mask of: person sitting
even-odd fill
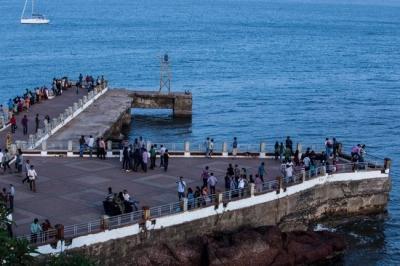
[[[117,212],[114,213],[119,214],[120,214],[124,213],[125,209],[124,207],[123,200],[122,201],[123,197],[121,191],[119,194],[115,193],[114,194],[112,202],[113,202],[115,207],[117,207]]]
[[[138,211],[138,207],[137,204],[139,204],[139,201],[136,200],[129,195],[126,189],[125,189],[122,194],[125,202],[127,202],[127,203],[135,208],[135,211]]]
[[[112,202],[113,196],[114,195],[112,191],[112,187],[108,187],[108,193],[105,198],[106,201]]]

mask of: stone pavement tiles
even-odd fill
[[[89,222],[100,218],[104,213],[102,203],[107,193],[107,188],[111,186],[116,194],[126,188],[131,195],[140,201],[140,205],[157,206],[178,201],[176,180],[182,175],[188,186],[194,188],[202,185],[201,174],[202,170],[207,164],[218,179],[217,189],[224,191],[224,176],[229,163],[235,164],[247,168],[249,173],[255,174],[262,159],[231,159],[181,158],[171,158],[168,172],[164,172],[163,168],[157,168],[146,173],[142,172],[126,172],[121,169],[121,164],[118,159],[99,160],[95,158],[30,157],[31,162],[35,167],[38,174],[37,185],[37,193],[29,192],[29,185],[20,183],[24,176],[20,174],[0,174],[0,187],[6,187],[11,183],[15,185],[16,190],[14,218],[17,225],[15,229],[17,234],[28,233],[30,224],[35,217],[40,220],[49,219],[53,225],[59,223],[66,225]],[[266,162],[266,167],[269,179],[274,179],[279,172],[279,163],[272,160],[262,160]]]

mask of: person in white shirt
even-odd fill
[[[138,206],[137,205],[139,202],[130,197],[130,196],[127,191],[128,190],[123,190],[123,197],[125,201],[129,203],[133,206],[134,206],[136,211],[138,210]]]
[[[293,175],[293,166],[289,164],[286,164],[285,173],[285,179],[286,183],[288,183],[292,181]]]
[[[167,149],[163,146],[165,145],[161,145],[159,152],[160,156],[160,168],[164,166],[164,154],[166,150]]]
[[[212,138],[209,144],[209,158],[211,158],[213,154],[214,145],[214,141]]]
[[[186,183],[187,182],[183,181],[183,177],[182,176],[178,179],[180,180],[176,182],[178,185],[177,189],[178,191],[178,197],[180,201],[185,195],[186,185]]]
[[[90,135],[89,139],[87,141],[87,145],[89,149],[90,157],[92,157],[92,154],[94,145],[94,141],[95,141],[92,135]]]
[[[216,177],[215,178],[214,173],[210,173],[212,174],[208,177],[207,181],[207,185],[208,184],[210,188],[210,192],[211,194],[215,194],[215,188],[218,181]]]
[[[31,165],[29,170],[28,171],[28,177],[30,185],[30,190],[34,192],[36,192],[36,184],[35,182],[37,178],[37,174],[35,170],[33,165]]]
[[[310,159],[307,155],[303,160],[304,165],[305,169],[305,171],[309,171],[310,169],[311,160]]]
[[[244,192],[245,184],[246,184],[244,178],[241,176],[238,181],[239,196],[242,197]]]
[[[145,148],[142,155],[142,170],[145,172],[147,172],[147,167],[149,156],[149,154]]]

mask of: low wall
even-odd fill
[[[142,225],[136,224],[85,236],[74,238],[67,247],[64,242],[59,241],[56,248],[46,245],[38,247],[38,251],[43,254],[58,252],[62,250],[75,250],[90,255],[103,264],[110,265],[135,259],[129,257],[129,251],[140,246],[164,242],[181,241],[216,231],[232,231],[244,226],[254,227],[268,225],[278,225],[284,230],[305,229],[312,222],[331,216],[379,213],[385,211],[391,185],[389,174],[378,171],[346,173],[322,176],[287,188],[285,192],[281,190],[280,193],[272,192],[230,202],[226,205],[222,203],[213,206],[149,220]]]

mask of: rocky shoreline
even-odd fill
[[[346,247],[345,241],[343,237],[331,232],[325,231],[304,231],[282,232],[277,226],[267,226],[269,227],[246,228],[233,232],[221,232],[191,239],[185,242],[171,243],[167,239],[163,242],[156,245],[148,246],[139,246],[130,252],[130,256],[123,258],[115,258],[114,262],[123,265],[228,265],[232,266],[239,265],[307,265],[321,262],[334,257],[344,251]]]

